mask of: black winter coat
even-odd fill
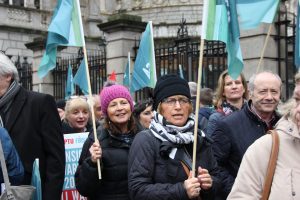
[[[129,200],[128,191],[128,178],[127,174],[128,170],[127,168],[128,164],[128,157],[130,145],[122,141],[117,138],[110,135],[106,129],[99,127],[97,131],[98,139],[100,143],[102,149],[101,168],[102,179],[100,181],[98,177],[97,165],[92,162],[90,156],[89,150],[90,146],[94,143],[94,139],[93,134],[90,134],[84,144],[77,169],[75,175],[75,179],[76,187],[80,194],[89,198],[89,200]]]
[[[233,185],[235,179],[243,156],[249,146],[257,139],[264,135],[268,129],[267,124],[251,111],[250,108],[252,101],[250,100],[240,111],[234,112],[221,120],[218,121],[215,131],[213,132],[212,139],[214,140],[213,147],[213,151],[214,153],[221,171],[221,180],[223,185],[223,189],[222,193],[218,195],[221,199],[226,199]],[[275,117],[271,122],[272,127],[276,124],[280,117],[275,114]]]
[[[12,100],[10,109],[5,126],[14,144],[23,164],[25,172],[22,184],[30,184],[31,182],[33,163],[36,158],[39,158],[39,166],[42,184],[42,200],[53,200],[60,199],[64,181],[65,165],[65,153],[63,135],[61,132],[61,122],[57,110],[54,98],[51,95],[28,91],[21,87],[14,99]]]
[[[129,156],[129,167],[128,165],[129,172],[128,177],[129,191],[131,200],[184,200],[188,198],[183,182],[187,179],[187,175],[180,161],[181,160],[172,159],[167,156],[163,156],[160,151],[163,146],[161,141],[154,136],[149,129],[141,132],[134,139]],[[214,195],[217,191],[219,186],[219,181],[216,176],[218,172],[218,168],[212,152],[210,143],[208,139],[204,137],[198,136],[197,160],[196,167],[200,166],[208,170],[213,179],[213,187],[208,191],[201,191],[202,200],[214,199]],[[185,146],[190,156],[192,153],[193,143]]]

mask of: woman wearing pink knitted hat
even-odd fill
[[[87,197],[91,200],[98,200],[102,199],[109,200],[129,200],[127,170],[129,149],[134,137],[137,132],[135,123],[132,115],[133,107],[133,101],[128,89],[121,85],[111,85],[113,86],[104,87],[100,94],[101,104],[102,111],[105,117],[104,124],[97,129],[97,134],[100,144],[94,141],[93,134],[90,134],[83,147],[75,177],[76,187],[80,194]],[[102,178],[101,180],[98,179],[97,168],[97,159],[100,159],[101,164]]]

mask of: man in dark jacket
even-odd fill
[[[235,179],[243,156],[248,147],[257,139],[265,134],[267,130],[272,129],[275,124],[279,120],[279,116],[275,112],[280,99],[281,84],[281,80],[279,76],[270,72],[262,72],[251,77],[249,81],[250,99],[248,103],[239,111],[233,113],[217,123],[216,129],[213,133],[212,137],[214,141],[213,146],[214,153],[221,170],[221,177],[223,185],[223,192],[220,199],[226,199],[233,185]]]
[[[200,104],[198,120],[198,127],[206,133],[207,133],[207,126],[210,115],[214,113],[215,111],[215,109],[213,107],[213,90],[209,88],[202,88],[200,91]]]
[[[62,187],[64,182],[65,153],[63,136],[61,132],[61,122],[56,107],[55,101],[51,95],[28,91],[21,87],[18,82],[19,78],[17,69],[7,56],[0,52],[0,123],[2,122],[3,127],[7,129],[20,157],[24,167],[25,172],[22,184],[30,184],[34,159],[39,158],[40,162],[39,166],[42,183],[42,200],[52,200],[61,198]]]

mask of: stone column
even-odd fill
[[[104,0],[99,0],[100,9],[100,13],[98,14],[107,14],[106,1]]]
[[[38,92],[45,93],[53,95],[54,88],[53,87],[53,77],[51,72],[50,72],[42,79],[38,78],[37,71],[40,63],[45,51],[46,38],[38,37],[40,38],[35,38],[33,42],[27,43],[25,45],[27,48],[33,51],[33,60],[32,67],[33,75],[32,73],[33,90]]]
[[[244,68],[243,72],[247,80],[249,80],[250,76],[256,73],[257,68],[264,45],[270,26],[272,26],[270,35],[264,55],[263,61],[261,63],[259,71],[266,71],[264,70],[272,71],[278,74],[277,63],[277,56],[278,58],[277,51],[277,41],[275,40],[276,34],[276,26],[273,24],[261,24],[258,28],[250,30],[245,31],[245,30],[241,31],[240,46],[241,44],[243,58],[244,62]]]
[[[40,2],[40,9],[43,10],[53,11],[56,5],[56,1],[48,0],[42,0],[38,1]]]
[[[24,0],[24,5],[25,4],[24,7],[31,8],[35,8],[34,1],[35,0]],[[26,5],[25,3],[26,2]]]
[[[130,52],[131,57],[135,56],[134,53],[133,48],[135,44],[135,41],[140,39],[141,33],[145,30],[147,23],[143,22],[142,21],[141,17],[137,16],[130,15],[124,14],[117,14],[108,18],[108,22],[104,23],[98,24],[99,29],[105,33],[105,38],[107,42],[106,50],[107,62],[107,77],[111,74],[114,69],[117,76],[117,83],[123,83],[123,77],[127,61],[128,56],[128,52]],[[131,71],[135,63],[131,62]]]

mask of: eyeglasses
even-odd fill
[[[161,101],[164,103],[165,103],[170,106],[175,106],[177,102],[181,105],[185,105],[190,103],[191,102],[190,99],[186,98],[181,98],[177,99],[173,98],[166,98]]]

